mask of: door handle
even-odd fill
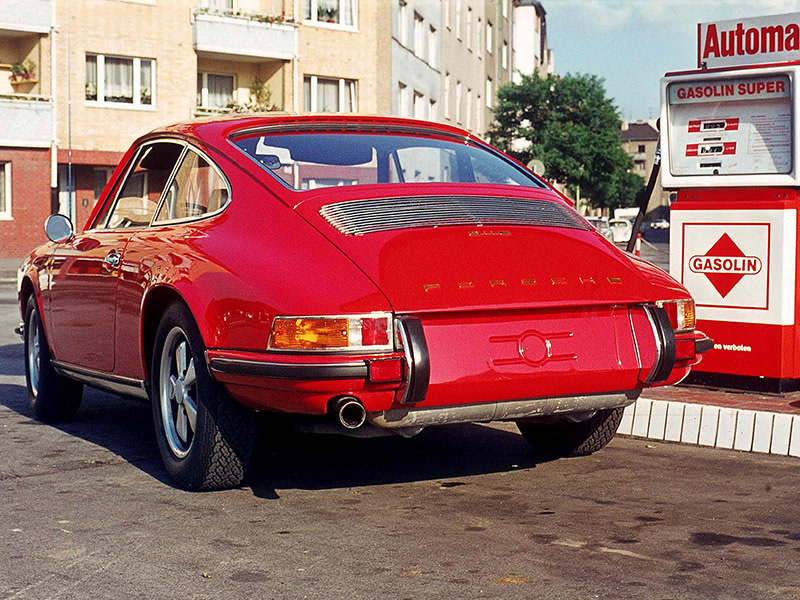
[[[118,269],[121,263],[121,254],[117,251],[111,251],[105,258],[103,262],[103,266],[107,269],[111,271]]]

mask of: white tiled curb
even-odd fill
[[[720,407],[715,406],[640,398],[636,402],[626,408],[618,433],[643,438],[679,442],[694,445],[800,457],[800,415],[796,415]]]

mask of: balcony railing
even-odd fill
[[[0,33],[4,30],[38,33],[49,33],[52,21],[52,8],[54,0],[3,0],[0,15]]]
[[[43,96],[23,94],[12,94],[8,95],[0,95],[0,123],[4,124],[0,131],[0,146],[23,147],[49,147],[52,139],[52,117],[53,105],[50,98]]]
[[[206,9],[196,9],[193,14],[193,41],[196,52],[214,55],[230,55],[250,58],[291,60],[297,56],[297,24],[280,16],[272,16],[222,10]]]

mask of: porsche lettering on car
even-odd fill
[[[149,401],[165,468],[179,487],[206,490],[240,485],[257,456],[257,423],[265,418],[315,431],[359,435],[393,433],[409,437],[429,426],[468,422],[511,421],[537,450],[551,455],[584,455],[600,449],[613,437],[624,411],[647,387],[680,382],[712,342],[695,329],[695,305],[685,288],[656,267],[619,250],[584,219],[559,192],[517,162],[464,131],[450,126],[406,119],[353,116],[250,115],[177,124],[145,134],[127,151],[82,230],[61,215],[50,216],[45,228],[50,242],[33,251],[20,268],[19,297],[30,403],[35,416],[46,421],[68,419],[79,409],[84,384]]]

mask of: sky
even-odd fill
[[[656,119],[659,113],[659,81],[666,72],[696,69],[697,23],[793,12],[800,12],[800,0],[540,0],[546,11],[548,43],[554,53],[556,73],[563,75],[569,73],[593,74],[603,78],[607,94],[618,108],[621,118],[630,121]]]

